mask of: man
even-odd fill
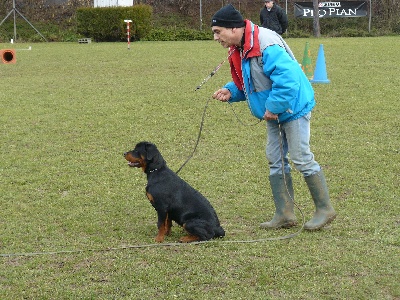
[[[272,0],[265,0],[265,6],[261,9],[260,14],[260,26],[267,28],[276,32],[281,35],[286,32],[288,25],[288,18],[284,10]]]
[[[246,100],[251,112],[256,118],[266,120],[268,135],[267,139],[266,154],[269,164],[270,174],[269,179],[276,210],[272,220],[261,224],[261,228],[288,228],[296,225],[296,217],[294,213],[293,187],[292,183],[291,170],[287,154],[289,153],[296,169],[303,174],[314,202],[316,210],[311,220],[306,223],[304,229],[313,230],[321,229],[335,219],[336,215],[335,211],[331,204],[324,174],[320,166],[315,160],[309,144],[311,111],[315,104],[313,88],[286,43],[276,32],[257,26],[249,20],[244,20],[239,12],[231,4],[222,8],[213,15],[211,25],[215,40],[219,42],[224,48],[229,48],[229,59],[233,81],[228,83],[222,88],[216,91],[212,97],[221,101],[237,102]]]

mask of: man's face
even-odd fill
[[[219,42],[224,48],[228,48],[231,46],[236,45],[236,38],[234,32],[235,32],[235,28],[228,28],[216,26],[212,26],[212,31],[214,36],[214,40]]]
[[[265,6],[268,8],[272,8],[273,6],[273,1],[267,1],[266,3],[265,1]]]

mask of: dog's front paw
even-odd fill
[[[164,236],[160,235],[158,235],[155,237],[155,241],[158,243],[162,243],[164,240]]]

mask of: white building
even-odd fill
[[[107,7],[124,6],[133,6],[133,4],[134,0],[94,0],[94,7]]]

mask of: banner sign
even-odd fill
[[[340,2],[319,2],[319,18],[336,17],[362,17],[367,16],[367,1],[342,1]],[[313,2],[295,2],[294,5],[294,11],[295,17],[302,18],[314,18],[313,7]]]

